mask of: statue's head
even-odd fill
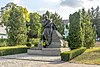
[[[45,14],[43,14],[43,18],[46,19],[49,17]]]

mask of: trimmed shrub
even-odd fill
[[[64,52],[60,54],[61,56],[61,60],[64,61],[68,61],[74,58],[83,53],[86,49],[85,47],[81,47],[81,48],[76,49],[66,52]]]
[[[2,49],[0,49],[0,56],[9,55],[22,53],[26,53],[28,48],[26,47],[12,47],[14,48],[10,47],[6,48],[5,47]]]

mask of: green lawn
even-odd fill
[[[85,64],[83,63],[88,64],[96,64],[100,65],[100,47],[93,47],[95,48],[88,49],[81,55],[71,60],[70,62],[79,63]]]

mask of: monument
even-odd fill
[[[60,53],[65,51],[69,51],[69,48],[66,48],[67,43],[64,41],[62,35],[58,32],[56,27],[55,24],[48,19],[47,15],[43,14],[43,18],[42,22],[41,22],[44,29],[41,40],[41,42],[39,43],[37,48],[34,48],[28,49],[28,54],[39,55],[50,55],[55,56],[56,55],[60,55]]]

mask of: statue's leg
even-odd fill
[[[48,44],[48,40],[47,42],[48,35],[47,31],[48,31],[46,27],[44,30],[43,41],[45,44],[43,47],[44,47],[45,49]]]
[[[48,28],[48,37],[47,42],[48,40],[48,46],[51,44],[52,38],[51,30],[52,29]]]
[[[43,41],[44,43],[46,39],[45,38],[45,29],[44,32],[43,31],[41,41],[38,45],[38,49],[39,47],[40,49],[44,47],[42,44],[43,44]]]
[[[46,47],[50,45],[52,40],[52,33],[50,28],[45,28],[44,31],[44,36],[46,44]]]

